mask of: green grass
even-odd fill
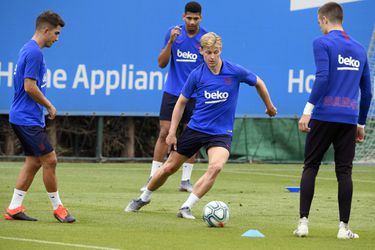
[[[11,237],[124,249],[374,249],[375,241],[375,167],[365,167],[355,166],[353,171],[354,187],[351,220],[351,229],[360,235],[359,240],[341,241],[336,239],[338,220],[337,195],[337,184],[333,166],[322,166],[318,176],[315,195],[310,214],[310,234],[308,238],[296,238],[292,234],[298,219],[299,194],[286,192],[285,186],[298,186],[302,165],[277,165],[227,164],[217,180],[213,188],[193,209],[193,213],[198,219],[192,221],[176,218],[176,212],[189,194],[177,192],[181,171],[172,176],[162,188],[153,194],[152,202],[138,213],[124,213],[123,209],[131,199],[135,198],[140,194],[139,190],[149,175],[149,164],[111,164],[59,163],[58,170],[60,195],[64,203],[78,220],[73,224],[60,224],[53,218],[51,205],[45,191],[40,172],[36,177],[24,201],[29,215],[38,218],[38,222],[7,221],[0,218],[0,249],[75,249],[76,247],[62,246],[2,239],[1,237]],[[230,219],[225,228],[208,228],[200,218],[203,206],[211,200],[221,200],[227,203],[230,209]],[[16,178],[22,163],[12,163],[0,162],[0,207],[5,210],[11,198]],[[248,229],[256,229],[264,234],[266,238],[254,238],[240,237]],[[206,164],[197,164],[193,173],[193,182],[206,170]]]

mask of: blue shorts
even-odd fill
[[[26,126],[13,124],[11,123],[12,128],[23,146],[24,152],[26,156],[35,156],[39,157],[48,154],[54,150],[50,143],[46,132],[44,128],[37,126]]]
[[[176,151],[180,154],[190,158],[192,156],[202,147],[205,145],[206,151],[212,147],[222,147],[226,149],[230,152],[232,137],[229,135],[212,135],[200,132],[192,129],[187,126],[180,136],[177,141],[177,149]]]
[[[173,110],[177,101],[179,97],[177,96],[172,95],[164,91],[160,109],[159,120],[162,120],[171,121]],[[191,98],[186,105],[181,121],[183,124],[187,124],[189,122],[194,110],[196,101],[195,98]]]

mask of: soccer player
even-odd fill
[[[222,45],[221,37],[212,31],[202,36],[200,43],[200,52],[203,56],[205,62],[192,71],[185,84],[173,112],[170,130],[167,139],[167,143],[173,150],[164,164],[154,175],[144,191],[139,198],[130,202],[125,211],[130,212],[138,211],[143,206],[149,203],[152,193],[165,183],[168,177],[178,170],[182,163],[197,152],[202,146],[206,147],[208,158],[208,166],[207,170],[194,185],[193,190],[186,201],[182,205],[177,215],[182,218],[195,219],[191,212],[192,207],[211,189],[217,176],[224,166],[229,157],[232,137],[232,133],[240,82],[243,82],[251,86],[255,86],[266,107],[266,113],[270,116],[276,116],[276,109],[272,103],[264,82],[256,75],[239,65],[221,59]],[[176,137],[176,130],[185,108],[189,100],[196,93],[196,105],[191,119],[177,142]]]
[[[203,63],[203,59],[199,52],[199,41],[202,35],[206,34],[206,30],[200,26],[201,18],[201,5],[196,2],[188,2],[185,6],[185,12],[182,16],[185,24],[169,28],[165,38],[163,48],[158,58],[158,63],[161,68],[166,67],[170,60],[170,66],[167,79],[164,86],[164,91],[161,105],[159,118],[160,130],[158,138],[155,146],[150,176],[145,186],[140,189],[144,191],[148,183],[155,172],[163,163],[168,151],[168,146],[165,141],[170,128],[173,109],[181,92],[181,90],[190,72],[199,65]],[[191,192],[192,188],[190,181],[192,172],[193,164],[195,158],[194,156],[183,164],[181,182],[179,190]],[[195,98],[191,98],[188,103],[182,117],[181,122],[185,125],[189,122],[195,103]]]
[[[355,142],[363,142],[365,135],[364,127],[372,96],[369,69],[366,53],[363,47],[344,31],[342,24],[343,18],[343,10],[339,4],[331,2],[322,6],[318,11],[318,23],[324,35],[316,39],[313,43],[314,54],[316,67],[316,78],[308,101],[299,122],[299,130],[308,133],[306,139],[304,167],[301,180],[300,205],[300,220],[294,234],[300,237],[308,236],[308,217],[314,193],[315,180],[322,159],[329,146],[333,144],[335,155],[335,170],[338,183],[339,227],[337,238],[342,239],[354,239],[360,237],[348,228],[351,206],[353,188],[352,179],[352,164],[355,152]],[[361,92],[360,102],[358,104],[359,88]]]
[[[53,214],[58,221],[72,223],[75,219],[62,204],[57,188],[56,167],[57,161],[56,154],[49,141],[45,129],[45,119],[43,111],[43,106],[48,110],[48,119],[54,119],[56,115],[56,107],[45,97],[46,85],[46,77],[47,69],[41,49],[45,47],[49,48],[58,40],[62,28],[66,24],[58,14],[51,11],[47,11],[40,14],[36,20],[36,29],[32,39],[21,48],[14,74],[14,86],[15,92],[13,102],[10,109],[9,118],[10,123],[14,131],[22,144],[26,158],[18,177],[11,202],[4,216],[8,220],[17,220],[36,221],[37,219],[30,217],[25,214],[25,209],[22,205],[23,201],[35,175],[42,166],[43,170],[43,181],[54,210]]]

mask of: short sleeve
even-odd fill
[[[40,71],[40,68],[42,64],[43,60],[43,56],[41,52],[37,50],[32,50],[27,54],[26,59],[25,69],[24,78],[28,78],[36,80],[38,79],[38,75]]]
[[[257,81],[257,76],[253,73],[247,69],[242,66],[237,64],[236,67],[236,69],[238,76],[239,81],[242,82],[246,83],[251,86],[255,86]]]

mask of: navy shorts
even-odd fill
[[[24,152],[26,156],[35,156],[39,157],[48,154],[54,150],[49,141],[45,128],[37,126],[25,126],[21,125],[11,124],[12,128],[23,146]]]
[[[180,154],[190,158],[192,156],[202,147],[204,146],[207,150],[212,147],[222,147],[226,149],[230,152],[232,137],[229,135],[212,135],[200,132],[192,129],[187,126],[180,136],[177,141],[177,149],[176,151]]]
[[[177,101],[179,97],[177,96],[172,95],[164,91],[163,95],[160,110],[159,120],[162,120],[171,121],[173,110]],[[194,110],[196,101],[195,98],[191,98],[186,105],[181,121],[183,124],[187,124],[189,122]]]

